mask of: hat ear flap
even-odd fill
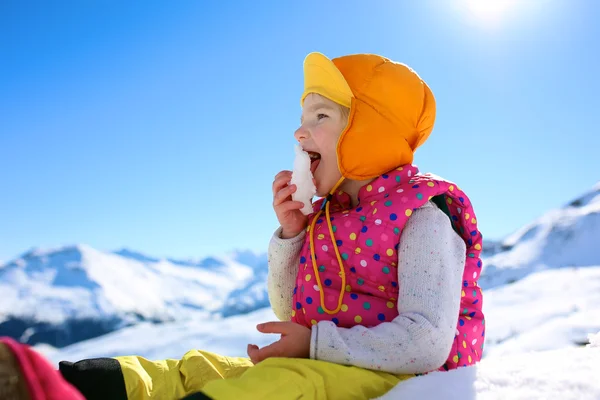
[[[351,107],[348,124],[338,140],[337,149],[338,166],[341,173],[345,178],[356,180],[365,180],[374,178],[399,166],[412,163],[413,159],[413,151],[403,136],[398,133],[398,127],[373,108],[358,98],[352,98]]]

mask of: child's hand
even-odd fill
[[[282,228],[282,238],[287,239],[292,238],[298,235],[307,227],[308,222],[308,218],[300,211],[305,205],[301,202],[292,200],[291,196],[297,189],[296,185],[288,185],[292,176],[292,171],[281,171],[276,176],[273,183],[273,207],[279,222]]]
[[[303,358],[309,358],[310,354],[311,330],[305,326],[292,322],[267,322],[257,326],[258,331],[265,333],[270,333],[281,334],[280,340],[260,349],[255,345],[249,344],[247,350],[248,355],[253,363],[256,364],[270,357]]]

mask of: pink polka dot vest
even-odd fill
[[[313,233],[317,271],[323,292],[323,305],[320,299],[321,295],[312,262],[308,234],[301,251],[299,270],[293,295],[292,321],[309,327],[323,320],[333,321],[338,327],[351,327],[359,324],[369,328],[398,317],[396,301],[403,282],[398,282],[397,265],[399,240],[404,227],[413,212],[432,199],[448,215],[455,230],[465,240],[467,251],[464,271],[460,313],[457,317],[457,329],[453,345],[447,361],[439,370],[448,370],[470,365],[481,359],[485,334],[482,307],[482,292],[477,283],[482,267],[480,257],[482,241],[473,209],[467,196],[454,184],[430,174],[419,174],[416,166],[406,165],[379,177],[368,185],[362,187],[359,193],[359,203],[356,208],[351,208],[349,196],[341,192],[336,193],[330,200],[330,217],[333,235],[332,239],[325,215],[320,216]],[[346,276],[346,286],[342,288],[341,272],[332,240],[336,243]],[[314,204],[315,212],[321,208],[324,198]],[[343,290],[342,304],[339,308],[339,298]],[[330,311],[339,309],[334,315]]]

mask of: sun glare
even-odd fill
[[[464,0],[468,12],[476,19],[484,23],[496,23],[505,18],[508,14],[516,12],[516,6],[519,0]]]

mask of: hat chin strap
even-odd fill
[[[313,269],[319,290],[320,302],[322,308],[324,312],[331,315],[338,313],[341,309],[343,300],[343,296],[346,289],[346,276],[345,271],[336,241],[334,235],[332,224],[331,224],[329,208],[331,198],[335,192],[341,185],[345,179],[343,175],[330,191],[326,198],[321,206],[321,208],[314,217],[309,229],[310,249]],[[332,244],[335,251],[340,271],[339,275],[340,275],[342,281],[337,306],[335,310],[330,310],[325,306],[324,293],[316,261],[314,241],[314,233],[316,222],[322,213],[324,208],[325,210],[326,218]]]

